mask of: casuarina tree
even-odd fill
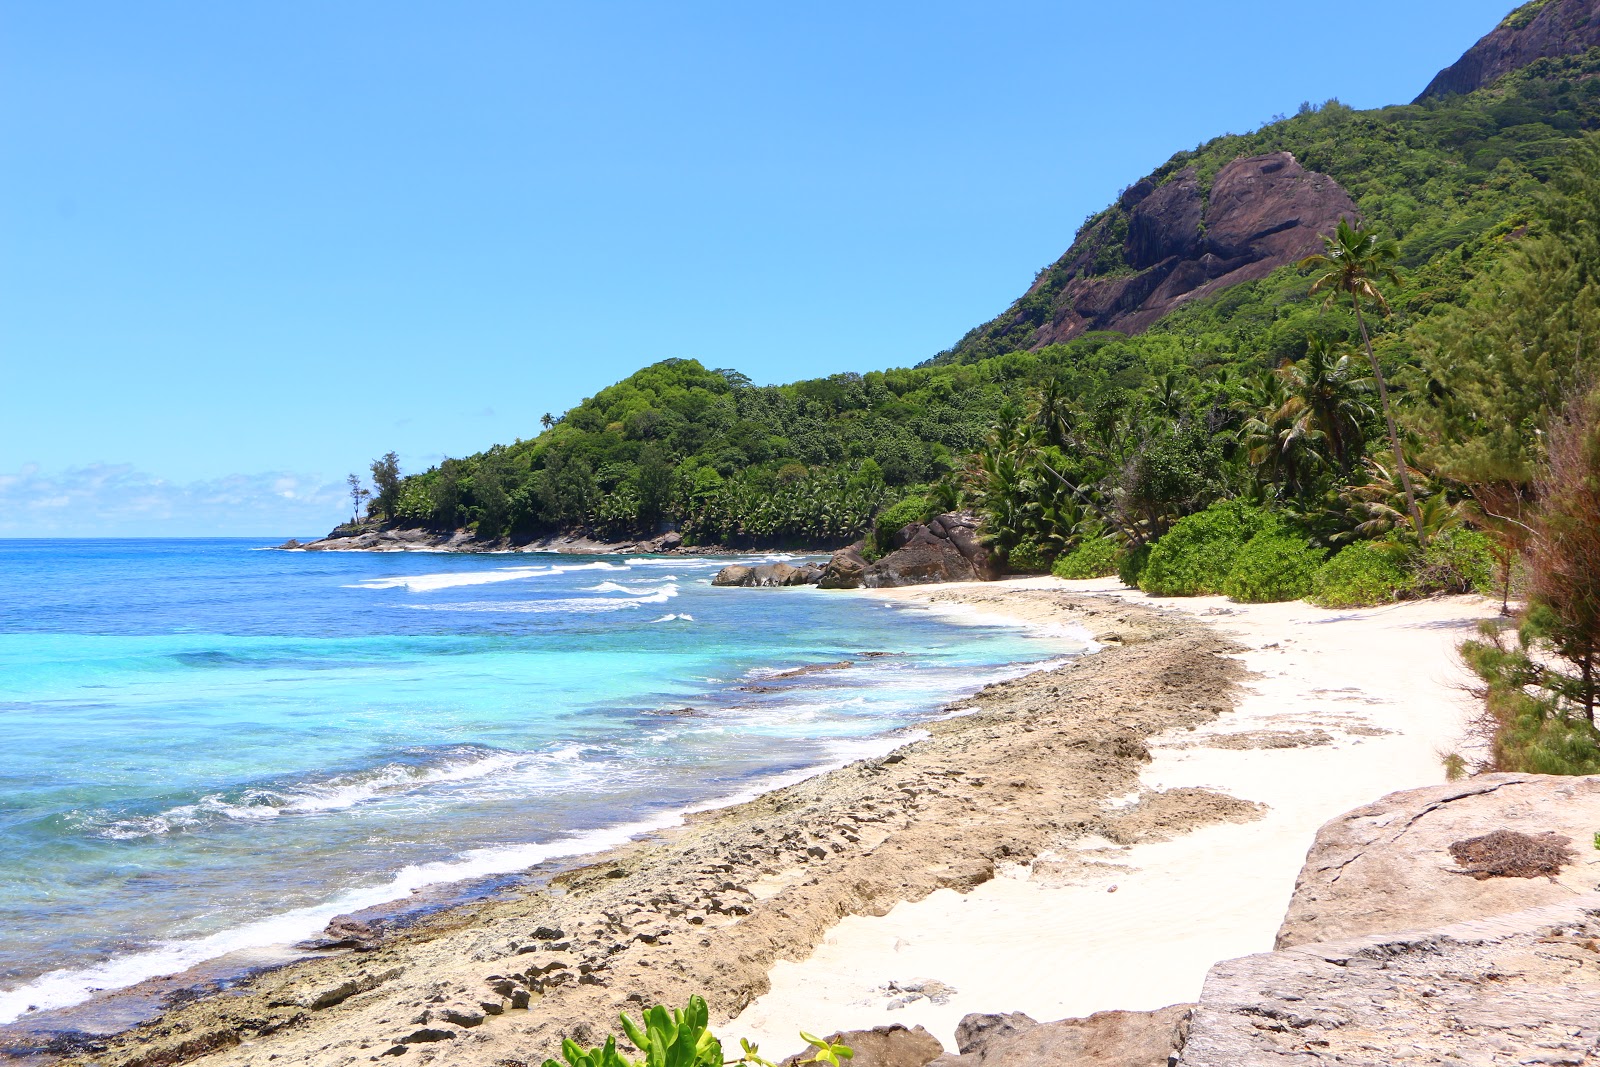
[[[1571,674],[1551,675],[1553,686],[1593,724],[1597,699],[1597,672],[1600,662],[1600,391],[1574,402],[1566,418],[1550,427],[1548,464],[1538,483],[1541,507],[1526,549],[1528,606],[1527,628],[1570,666]]]

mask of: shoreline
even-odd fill
[[[126,1065],[202,1061],[212,1065],[359,1062],[389,1053],[426,1063],[538,1063],[565,1038],[601,1041],[620,1011],[704,994],[723,1040],[754,1036],[774,1059],[791,1050],[798,1027],[820,1032],[894,1022],[927,1024],[948,1044],[951,1012],[1031,1010],[1044,1019],[1088,1011],[1048,1011],[1020,995],[1024,987],[1094,984],[1108,1007],[1131,1008],[1130,978],[1147,998],[1165,994],[1147,975],[1153,965],[1188,973],[1258,947],[1228,923],[1210,939],[1190,937],[1197,900],[1216,911],[1246,898],[1270,941],[1310,836],[1288,826],[1218,766],[1198,778],[1173,773],[1186,759],[1221,752],[1281,767],[1283,754],[1321,762],[1331,749],[1322,743],[1207,748],[1208,738],[1285,732],[1262,700],[1252,658],[1281,654],[1285,643],[1241,640],[1237,616],[1299,611],[1360,626],[1386,611],[1335,613],[1300,605],[1241,606],[1218,601],[1160,601],[1104,583],[1066,583],[1047,578],[863,592],[975,622],[1079,628],[1103,646],[1098,653],[992,685],[950,706],[887,756],[858,760],[727,807],[684,813],[684,823],[575,861],[542,883],[436,913],[370,951],[297,962],[172,1009],[156,1020],[82,1050],[66,1062]],[[884,959],[949,961],[956,956],[966,968],[942,1002],[917,993],[855,1006],[814,993],[867,978]],[[1213,852],[1262,839],[1273,836],[1273,863],[1290,871],[1239,885],[1239,868],[1217,867]],[[1180,906],[1130,929],[1104,907],[1138,901],[1163,873]],[[993,937],[1008,913],[1023,922],[1029,941],[999,940],[1010,975],[989,975],[969,936]],[[1046,976],[1016,956],[1066,945],[1078,951]],[[1406,785],[1379,767],[1357,802]],[[1149,954],[1152,934],[1186,951]],[[1470,615],[1474,608],[1459,597],[1445,615]],[[1129,975],[1130,948],[1146,975]]]
[[[1440,754],[1459,746],[1474,704],[1459,687],[1468,677],[1450,650],[1496,607],[1482,598],[1454,597],[1343,612],[1301,604],[1241,605],[1219,598],[1153,598],[1110,581],[1053,584],[1129,605],[1184,612],[1239,643],[1238,659],[1248,671],[1233,711],[1216,722],[1156,734],[1131,804],[1199,788],[1261,806],[1255,819],[1193,828],[1171,827],[1148,836],[1100,835],[1029,863],[1017,863],[967,894],[939,893],[879,917],[847,917],[811,955],[775,966],[772,990],[724,1028],[725,1039],[751,1038],[786,1053],[784,1019],[821,1017],[841,1031],[895,1023],[924,1026],[950,1049],[962,1015],[1022,1011],[1041,1021],[1115,1010],[1147,1011],[1196,1000],[1209,969],[1218,961],[1270,950],[1312,838],[1323,823],[1391,791],[1444,782]],[[891,596],[980,608],[1004,595],[973,586],[894,590]],[[916,985],[939,990],[937,997],[915,995]],[[1007,583],[1018,588],[1046,586],[1035,580]]]
[[[302,543],[296,538],[265,548],[279,551],[466,554],[473,555],[564,554],[604,555],[629,554],[659,554],[669,556],[828,556],[837,549],[828,548],[781,546],[757,548],[741,548],[718,545],[683,545],[681,536],[674,532],[643,539],[615,541],[598,540],[583,533],[549,534],[519,542],[506,538],[483,540],[467,529],[442,532],[418,528],[380,525],[342,534],[343,525],[327,535]]]
[[[156,1019],[165,1009],[162,1001],[211,996],[276,971],[329,958],[301,946],[318,941],[330,918],[352,916],[395,932],[431,922],[439,913],[480,904],[520,884],[534,893],[554,876],[646,838],[679,828],[704,812],[735,806],[859,761],[880,756],[926,735],[921,722],[892,726],[873,736],[837,739],[806,766],[764,772],[686,805],[551,840],[492,846],[387,873],[379,884],[342,890],[323,903],[250,921],[193,941],[140,950],[82,967],[48,971],[15,990],[47,1004],[0,1024],[0,1062],[53,1062],[74,1045],[86,1045]],[[956,706],[985,685],[1023,675],[1087,650],[1061,647],[1037,662],[996,662],[979,670],[984,679],[955,689],[945,707]],[[17,1050],[51,1043],[31,1040],[34,1035],[67,1035],[56,1054],[20,1056]],[[88,998],[61,1003],[45,989],[87,986],[99,987]],[[989,622],[1021,628],[1024,621],[995,618]],[[938,722],[941,716],[930,708],[925,722]],[[258,928],[275,936],[251,935]]]
[[[1096,663],[1100,655],[990,686],[967,701],[977,711],[925,724],[928,738],[903,744],[888,758],[861,760],[730,807],[690,815],[685,825],[621,846],[551,878],[546,889],[448,910],[366,952],[301,962],[245,980],[221,995],[175,1006],[156,1021],[83,1049],[70,1063],[183,1062],[215,1049],[207,1062],[330,1062],[404,1047],[431,1062],[481,1062],[493,1048],[549,1053],[564,1035],[598,1034],[641,997],[671,1002],[704,991],[720,1019],[730,1016],[764,988],[768,963],[810,948],[840,915],[885,909],[946,885],[972,886],[991,877],[997,857],[1043,848],[1045,836],[1099,817],[1100,801],[1130,782],[1142,750],[1138,735],[1176,716],[1204,718],[1221,711],[1231,668],[1210,654],[1218,643],[1201,628],[1174,624],[1153,612],[1136,612],[1148,634],[1212,667],[1211,707],[1127,707],[1138,728],[1106,721],[1095,698],[1064,720],[1052,698],[1074,671],[1098,688],[1121,670],[1148,673],[1133,664]],[[1005,728],[1038,716],[1084,772],[1043,783],[994,783],[970,769],[991,740],[1009,735],[1013,753],[987,753],[997,767],[1038,759],[1038,739]],[[1005,833],[994,833],[991,784],[1026,810]],[[432,997],[449,1001],[449,1015],[469,1024],[442,1028],[410,1020],[446,1009],[418,1008]],[[558,930],[560,939],[520,943],[518,938]],[[1102,610],[1086,600],[1080,613],[1094,619]],[[1032,710],[1049,699],[1058,714]],[[420,988],[449,990],[420,997]]]

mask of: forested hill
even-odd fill
[[[1316,248],[1340,218],[1351,218],[1398,239],[1405,279],[1374,339],[1401,402],[1426,397],[1430,380],[1417,368],[1431,322],[1474,299],[1473,284],[1535,223],[1541,192],[1586,131],[1600,129],[1600,50],[1561,28],[1580,24],[1597,0],[1536,0],[1508,16],[1493,53],[1516,68],[1467,94],[1427,94],[1416,103],[1358,112],[1332,100],[1246,134],[1224,136],[1176,155],[1086,222],[1070,249],[1011,308],[923,366],[768,386],[685,359],[656,363],[586,400],[530,437],[400,479],[383,470],[371,510],[382,520],[443,530],[469,526],[485,539],[581,528],[602,536],[648,535],[671,521],[701,543],[837,545],[863,533],[877,510],[907,495],[952,504],[974,480],[961,474],[992,429],[1027,407],[1071,397],[1073,425],[1102,434],[1105,464],[1167,472],[1170,513],[1181,514],[1243,478],[1242,433],[1267,371],[1354,339],[1353,317],[1343,310],[1324,312],[1293,260]],[[1527,55],[1523,44],[1555,40],[1554,55]]]

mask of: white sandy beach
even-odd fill
[[[1236,710],[1204,728],[1158,736],[1142,780],[1149,791],[1197,785],[1269,806],[1254,823],[1209,825],[1173,840],[1122,847],[1101,839],[1079,842],[1080,855],[1109,865],[1085,875],[1079,863],[1053,874],[1050,859],[1011,870],[965,894],[946,889],[877,917],[847,917],[806,960],[779,962],[771,971],[772,988],[720,1031],[725,1039],[751,1038],[769,1055],[798,1051],[797,1028],[839,1030],[895,1023],[925,1026],[953,1052],[955,1025],[967,1013],[1022,1011],[1042,1021],[1114,1009],[1148,1009],[1196,999],[1207,970],[1216,961],[1270,949],[1307,848],[1322,822],[1385,793],[1443,781],[1442,752],[1460,749],[1473,702],[1463,688],[1468,677],[1453,650],[1496,606],[1481,598],[1457,597],[1338,612],[1302,604],[1240,605],[1219,597],[1162,599],[1125,589],[1114,579],[1075,583],[1046,579],[879,591],[894,598],[941,601],[936,609],[1004,614],[1006,588],[1060,588],[1197,614],[1250,650],[1241,657],[1253,675]],[[1239,745],[1301,742],[1298,747],[1210,747],[1217,742]],[[915,987],[931,980],[954,992],[928,987],[936,996],[915,995]],[[1064,621],[1033,617],[1034,625]]]

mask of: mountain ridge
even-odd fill
[[[1333,99],[1245,134],[1227,134],[1174,155],[1084,224],[1069,249],[1002,314],[970,331],[955,347],[919,365],[758,387],[739,372],[680,359],[657,362],[587,398],[538,434],[381,485],[377,513],[402,526],[444,532],[470,527],[480,540],[528,542],[553,532],[577,532],[614,541],[647,539],[678,525],[687,543],[755,546],[844,544],[871,530],[876,512],[904,498],[952,506],[960,471],[994,428],[1040,394],[1070,397],[1086,419],[1113,421],[1131,405],[1158,404],[1171,426],[1188,426],[1200,435],[1156,443],[1183,469],[1243,462],[1223,442],[1236,440],[1251,386],[1317,344],[1349,345],[1357,334],[1348,310],[1323,311],[1295,263],[1341,218],[1364,220],[1398,241],[1407,278],[1374,341],[1379,360],[1402,373],[1400,390],[1429,387],[1416,379],[1412,328],[1467,297],[1469,285],[1526,231],[1540,194],[1585,132],[1600,129],[1600,47],[1536,58],[1474,92],[1358,112]],[[1538,0],[1510,14],[1502,25],[1534,26],[1600,0]]]

